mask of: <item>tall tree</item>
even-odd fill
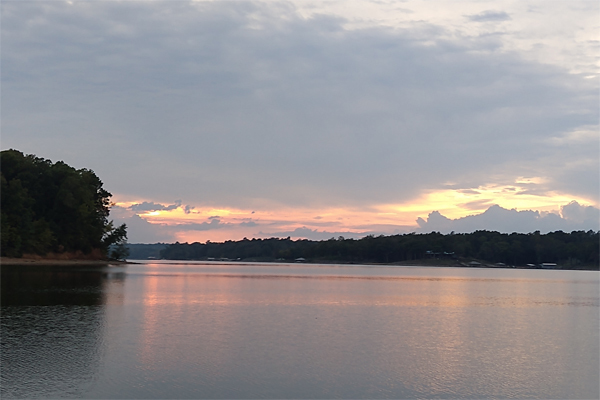
[[[0,152],[1,193],[2,243],[1,252],[3,256],[19,257],[29,252],[42,255],[52,252],[82,252],[87,254],[98,249],[105,257],[111,245],[124,242],[127,236],[125,224],[115,228],[108,219],[111,194],[103,188],[101,180],[89,169],[76,169],[61,161],[53,163],[49,160],[30,155],[12,149]]]

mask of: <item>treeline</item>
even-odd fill
[[[134,260],[157,259],[161,258],[160,252],[165,249],[168,245],[164,243],[146,244],[134,244],[128,243],[127,247],[129,254],[128,258]]]
[[[554,263],[570,267],[599,266],[600,243],[599,232],[589,231],[576,231],[569,233],[560,231],[544,234],[538,232],[526,234],[517,233],[507,234],[490,231],[477,231],[469,234],[451,234],[445,235],[435,232],[424,234],[409,234],[377,237],[369,236],[359,239],[346,239],[341,237],[324,241],[296,240],[275,238],[234,241],[227,241],[223,243],[174,243],[161,251],[161,257],[166,259],[183,260],[231,259],[267,261],[280,259],[290,261],[301,258],[313,261],[334,261],[356,263],[389,263],[436,258],[449,258],[469,260],[480,260],[490,263],[501,263],[518,266],[529,264]]]
[[[53,163],[49,160],[26,154],[16,150],[7,150],[0,153],[1,172],[1,256],[20,257],[24,254],[46,255],[52,253],[94,254],[98,257],[105,257],[110,249],[114,258],[121,258],[126,255],[126,225],[115,227],[108,219],[111,194],[103,188],[101,180],[90,169],[76,169],[61,161]]]

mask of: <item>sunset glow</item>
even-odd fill
[[[583,205],[598,205],[585,199],[570,195],[553,192],[536,194],[528,193],[525,188],[511,185],[489,185],[474,189],[448,190],[433,191],[424,195],[413,203],[384,206],[380,208],[389,212],[396,212],[400,215],[405,215],[409,220],[412,216],[423,217],[433,210],[438,211],[447,217],[455,219],[483,212],[492,205],[498,205],[506,209],[529,210],[534,210],[559,213],[560,207],[574,200]],[[522,182],[517,183],[532,183],[532,181]]]
[[[236,208],[175,205],[163,207],[168,209],[137,212],[138,216],[154,226],[171,227],[175,238],[181,242],[195,242],[236,240],[255,237],[289,236],[295,239],[307,237],[301,233],[307,230],[324,234],[331,231],[331,237],[335,236],[337,231],[360,236],[375,232],[393,234],[413,231],[418,228],[416,221],[419,217],[426,219],[429,213],[436,210],[448,218],[455,219],[482,213],[491,206],[498,205],[505,209],[513,209],[518,211],[533,210],[561,215],[561,207],[575,200],[582,206],[598,206],[585,199],[560,193],[536,191],[537,187],[545,182],[541,177],[520,177],[511,185],[488,185],[470,189],[451,189],[431,191],[412,201],[398,204],[381,204],[358,208],[326,208],[322,209],[280,207],[267,210],[240,209]],[[117,207],[133,209],[145,201],[116,202]]]

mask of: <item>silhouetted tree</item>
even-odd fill
[[[48,160],[31,155],[26,155],[16,150],[7,150],[0,153],[1,172],[1,221],[2,225],[1,252],[3,256],[19,257],[27,253],[44,254],[64,251],[89,253],[96,249],[106,256],[109,246],[125,243],[126,238],[126,228],[124,224],[116,228],[108,220],[111,194],[103,188],[101,180],[90,170],[73,168],[61,161],[54,163]]]
[[[508,234],[481,230],[472,233],[443,235],[437,232],[374,237],[370,235],[358,240],[339,237],[323,241],[297,240],[271,238],[234,241],[227,241],[223,243],[177,243],[166,247],[161,253],[161,257],[169,259],[198,259],[217,258],[267,260],[284,259],[290,261],[300,257],[321,261],[360,262],[373,262],[388,263],[436,257],[477,259],[492,263],[503,263],[513,265],[538,264],[544,262],[560,263],[564,266],[576,267],[584,265],[597,267],[600,250],[599,233],[592,231],[585,232],[581,231],[566,233],[559,231],[543,235],[538,232],[527,234],[514,233]]]

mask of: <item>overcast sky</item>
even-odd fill
[[[94,170],[114,197],[113,218],[129,225],[129,242],[216,241],[246,237],[289,236],[319,239],[417,231],[491,229],[509,231],[599,229],[600,157],[599,131],[600,7],[598,1],[329,1],[262,1],[1,1],[2,149],[15,148],[25,153]]]

